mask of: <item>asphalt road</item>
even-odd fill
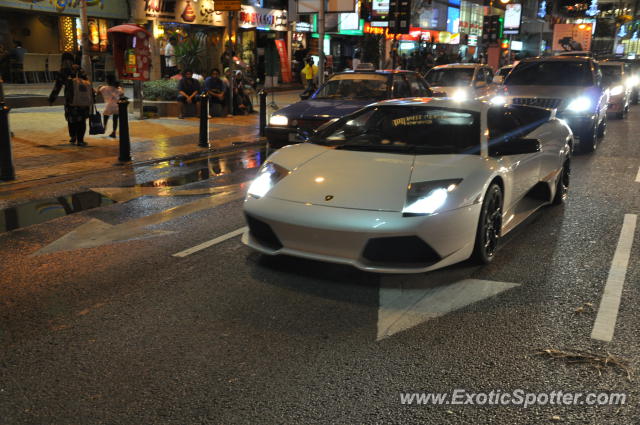
[[[626,121],[610,120],[607,136],[595,154],[574,156],[569,200],[564,207],[545,207],[505,239],[494,263],[486,267],[465,263],[432,273],[413,275],[376,275],[345,267],[291,258],[266,258],[251,251],[235,236],[181,258],[172,255],[244,227],[240,196],[265,154],[248,151],[210,159],[200,178],[180,178],[194,170],[171,167],[158,181],[120,192],[126,200],[0,234],[0,424],[320,424],[390,423],[459,424],[640,424],[638,377],[634,373],[640,359],[640,229],[622,231],[626,215],[639,215],[640,107],[635,107]],[[610,406],[566,405],[408,405],[401,403],[401,393],[451,393],[458,388],[472,393],[523,390],[527,392],[626,393],[626,404]],[[612,342],[591,339],[594,322],[620,239],[632,243]],[[553,359],[538,353],[550,349],[616,357],[629,368],[578,359]],[[153,190],[171,184],[172,190]]]

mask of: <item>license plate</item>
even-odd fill
[[[290,142],[294,142],[298,141],[296,133],[289,133],[288,138],[288,139]]]

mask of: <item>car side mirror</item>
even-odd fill
[[[303,100],[307,100],[311,95],[310,93],[304,93],[300,95],[300,99]]]
[[[493,83],[496,84],[503,84],[504,80],[504,77],[500,75],[495,75],[493,78]]]
[[[515,138],[511,139],[507,139],[499,141],[489,141],[489,154],[492,156],[518,155],[535,153],[540,152],[541,148],[540,140],[536,138]]]

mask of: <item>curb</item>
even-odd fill
[[[132,167],[137,166],[146,166],[157,163],[174,160],[184,160],[207,156],[214,154],[223,154],[241,150],[248,148],[263,146],[267,144],[266,139],[249,142],[232,142],[232,144],[226,147],[215,149],[209,148],[205,150],[191,152],[189,153],[138,161],[115,163],[110,167],[87,171],[82,171],[54,176],[15,182],[4,182],[0,181],[0,196],[6,192],[10,191],[12,187],[29,183],[38,182],[46,182],[46,180],[63,178],[71,176],[78,176],[99,173],[117,169],[124,166]]]

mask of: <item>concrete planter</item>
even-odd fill
[[[158,101],[144,100],[143,105],[144,113],[146,117],[177,117],[180,112],[180,105],[175,101]],[[199,116],[199,106],[197,105],[193,110],[193,116]]]

